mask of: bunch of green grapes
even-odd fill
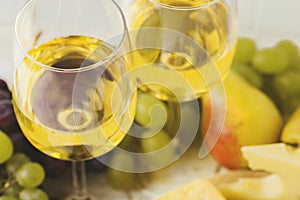
[[[14,148],[12,140],[7,136],[4,132],[0,131],[0,200],[49,200],[48,196],[42,189],[38,188],[41,185],[45,178],[45,171],[42,165],[36,162],[31,161],[27,155],[23,153],[14,153]]]
[[[189,125],[181,121],[181,116],[190,122],[194,120],[194,116],[198,114],[191,108],[190,103],[179,104],[178,102],[170,102],[162,101],[147,93],[142,92],[138,92],[138,96],[135,119],[135,124],[124,139],[120,144],[119,147],[129,152],[142,153],[148,153],[160,150],[159,155],[159,157],[154,154],[145,156],[145,160],[141,161],[134,160],[134,158],[129,155],[120,155],[120,153],[112,152],[111,162],[116,162],[122,165],[125,164],[133,169],[137,167],[141,167],[148,164],[158,166],[164,166],[173,161],[176,156],[177,150],[177,145],[168,145],[173,140],[181,124],[188,134]],[[140,188],[149,183],[151,179],[151,172],[147,173],[132,173],[119,171],[109,167],[106,174],[108,179],[108,183],[115,189],[127,191]],[[161,149],[167,145],[169,146],[161,151]]]
[[[133,126],[129,132],[134,134],[128,134],[120,144],[118,147],[130,152],[142,153],[146,153],[158,150],[169,143],[171,140],[171,135],[167,133],[164,129],[164,127],[170,112],[169,108],[166,102],[161,101],[147,93],[139,92],[138,97],[136,110],[135,121],[136,126]],[[112,168],[108,168],[107,173],[108,183],[115,189],[128,191],[129,190],[136,189],[144,185],[149,180],[146,180],[150,178],[149,173],[142,174],[125,172],[117,170]],[[110,162],[118,162],[122,159],[122,164],[126,163],[126,165],[134,170],[135,167],[139,167],[139,163],[133,158],[129,155],[121,155],[117,152],[113,152],[113,155]],[[161,158],[168,159],[171,155],[161,155]],[[175,149],[171,149],[170,152],[175,152]],[[152,158],[154,163],[157,159]]]
[[[298,47],[293,41],[285,39],[278,41],[273,47],[258,48],[254,40],[250,38],[239,38],[238,40],[236,52],[233,63],[233,70],[237,71],[241,75],[250,83],[264,92],[274,101],[280,110],[283,116],[287,119],[291,114],[300,104],[300,56]]]

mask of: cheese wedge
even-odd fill
[[[280,195],[275,199],[282,200],[300,200],[300,186],[299,182],[300,172],[300,149],[289,149],[285,144],[281,143],[272,144],[255,146],[242,147],[242,151],[245,158],[249,162],[249,167],[253,170],[264,170],[273,173],[279,177],[283,188]],[[274,189],[274,193],[277,192],[275,187]]]
[[[182,186],[174,190],[169,192],[158,198],[155,200],[225,200],[225,199],[215,186],[210,181],[203,179],[197,179],[197,180]]]
[[[277,175],[273,174],[268,176],[259,178],[255,178],[245,177],[239,178],[236,182],[220,184],[219,189],[224,196],[229,200],[278,200],[281,198],[283,191],[283,187],[282,183],[280,179]]]
[[[210,178],[209,180],[216,185],[223,195],[227,200],[277,200],[281,195],[283,190],[283,186],[281,180],[277,175],[268,173],[263,171],[255,171],[249,170],[243,169],[245,170],[234,170],[226,171],[225,173],[221,173]]]

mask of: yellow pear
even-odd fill
[[[296,109],[288,120],[284,127],[282,132],[281,139],[282,141],[289,144],[300,145],[300,107]]]
[[[253,145],[271,143],[278,141],[283,122],[280,112],[270,98],[261,91],[251,85],[235,72],[231,71],[228,75],[224,82],[225,94],[225,110],[226,112],[224,124],[222,131],[220,132],[218,128],[220,122],[218,118],[211,119],[212,111],[221,113],[224,112],[223,106],[217,104],[224,104],[224,102],[211,98],[209,94],[203,97],[203,112],[202,116],[203,122],[203,136],[206,137],[206,143],[208,149],[212,149],[210,153],[220,164],[228,168],[238,168],[247,166],[247,163],[242,156],[241,147],[245,145]],[[217,143],[215,140],[218,138]]]

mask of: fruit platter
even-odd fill
[[[249,7],[257,6],[256,15],[263,10],[274,17],[276,5],[268,7],[259,1],[247,2],[243,0],[239,6],[239,33],[236,39],[235,51],[229,71],[222,82],[224,94],[218,94],[219,90],[215,91],[217,95],[225,95],[226,101],[215,100],[209,93],[190,101],[180,103],[161,99],[142,89],[137,89],[134,122],[137,126],[133,125],[116,148],[103,155],[85,160],[88,192],[92,194],[92,199],[117,200],[179,200],[183,199],[192,200],[300,200],[300,188],[298,181],[300,173],[300,40],[292,32],[285,16],[278,23],[285,27],[286,32],[280,30],[274,37],[274,32],[280,29],[277,23],[270,22],[266,28],[266,22],[271,20],[268,16],[260,21],[250,14]],[[21,127],[30,125],[20,122],[14,100],[13,81],[13,70],[12,45],[14,12],[9,24],[0,24],[0,44],[0,69],[0,200],[62,200],[74,191],[72,162],[51,157],[41,152],[25,136]],[[159,156],[148,156],[145,160],[135,160],[115,150],[120,149],[138,154],[145,154],[157,151],[163,148],[166,150],[160,152]],[[221,116],[226,113],[218,139],[207,137],[218,133],[219,122],[213,116]],[[176,139],[178,131],[186,134],[195,133],[190,139]],[[155,169],[143,168],[148,162],[154,163]],[[127,1],[118,0],[122,9],[126,9]],[[148,130],[159,128],[158,133],[152,136]],[[145,136],[140,138],[135,137],[138,133]],[[286,5],[293,11],[292,3]]]

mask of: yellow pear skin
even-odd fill
[[[247,163],[243,158],[241,150],[241,147],[245,145],[252,145],[272,143],[277,142],[280,136],[280,132],[283,124],[282,116],[277,108],[270,98],[265,94],[248,83],[241,77],[232,70],[224,81],[225,94],[226,114],[223,128],[221,132],[214,128],[218,122],[218,119],[211,119],[211,112],[213,108],[217,112],[222,112],[222,110],[217,110],[223,106],[218,106],[216,102],[212,108],[212,105],[210,95],[206,95],[202,98],[203,108],[203,112],[202,116],[203,122],[203,136],[208,138],[206,144],[211,150],[211,155],[224,167],[231,169],[246,167]],[[214,136],[218,137],[217,142],[209,140]],[[211,126],[209,134],[207,131],[209,126]]]

